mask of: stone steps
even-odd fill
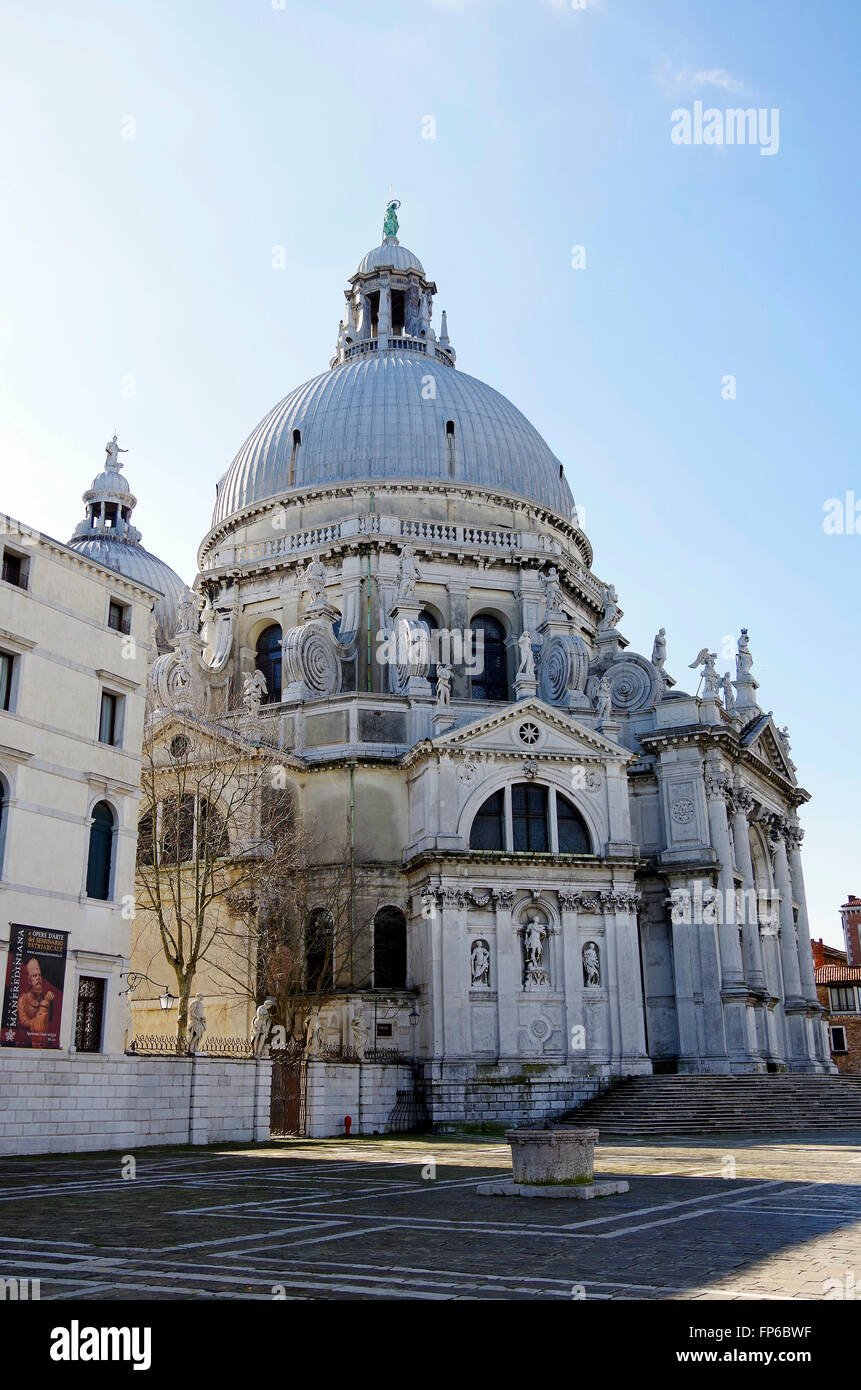
[[[603,1137],[682,1135],[810,1130],[861,1130],[861,1076],[758,1075],[710,1076],[662,1075],[632,1078],[614,1084],[609,1091],[565,1115],[561,1124],[596,1124]]]

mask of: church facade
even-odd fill
[[[669,673],[664,628],[647,655],[631,648],[614,586],[592,570],[592,551],[559,460],[511,401],[458,369],[445,314],[434,329],[435,285],[416,256],[399,243],[393,206],[381,241],[350,276],[334,355],[327,371],[288,394],[257,426],[218,483],[212,524],[199,549],[199,615],[189,612],[153,671],[162,705],[191,681],[212,717],[241,705],[283,757],[284,774],[303,824],[313,828],[321,882],[348,850],[352,915],[367,940],[357,968],[321,1010],[312,1050],[394,1048],[413,1059],[434,1124],[561,1114],[614,1077],[672,1070],[715,1073],[832,1070],[817,1000],[801,863],[798,811],[809,796],[799,784],[786,733],[759,704],[747,632],[739,635],[735,679],[717,674],[715,653],[702,648],[688,694]],[[250,1004],[238,1002],[234,1033],[248,1028]]]

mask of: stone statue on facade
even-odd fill
[[[704,698],[717,697],[721,688],[721,681],[715,668],[717,654],[704,647],[690,665],[688,669],[695,669],[701,667],[701,678],[704,683]]]
[[[269,1038],[272,1026],[272,1019],[277,1006],[277,1001],[271,997],[258,1006],[252,1023],[251,1034],[252,1052],[255,1058],[261,1058],[267,1055],[268,1051]]]
[[[449,663],[441,663],[437,667],[436,694],[438,707],[448,707],[450,703],[453,668]]]
[[[589,941],[584,945],[582,955],[584,986],[589,987],[599,987],[601,982],[600,971],[600,954],[596,942]]]
[[[312,557],[303,575],[304,582],[309,592],[312,605],[326,600],[326,569],[319,557]]]
[[[612,717],[612,687],[607,675],[601,677],[597,685],[596,698],[596,713],[598,721],[602,722]]]
[[[748,630],[743,628],[739,637],[737,645],[737,655],[736,659],[737,667],[737,679],[740,679],[751,670],[753,663],[753,659],[750,651]]]
[[[242,696],[243,704],[248,715],[255,719],[259,714],[261,705],[267,694],[267,685],[265,677],[259,669],[255,669],[253,673],[246,673],[243,679],[243,689]]]
[[[203,1006],[203,997],[199,992],[189,1006],[188,1019],[187,1047],[189,1053],[193,1055],[198,1051],[205,1035],[206,1023]]]
[[[471,972],[471,987],[487,987],[489,983],[489,975],[490,955],[487,942],[483,940],[475,940],[472,945],[470,958]]]
[[[663,670],[667,653],[666,630],[663,626],[656,635],[654,640],[651,661],[659,670]]]
[[[118,446],[116,432],[111,440],[106,445],[106,469],[109,471],[116,471],[122,468],[123,464],[118,455],[124,452],[128,452],[128,449],[123,449]]]
[[[525,629],[518,640],[520,655],[520,665],[516,673],[516,679],[535,679],[535,661],[531,633]]]
[[[400,201],[395,199],[391,199],[388,204],[386,210],[383,227],[384,238],[396,238],[398,233],[399,225],[397,214],[397,210],[400,206]]]
[[[546,936],[546,928],[539,914],[533,911],[527,914],[523,932],[523,946],[525,967],[524,978],[525,991],[549,988],[549,976],[544,960],[544,947]]]
[[[545,612],[545,620],[562,612],[561,605],[561,587],[557,567],[551,566],[543,579],[546,605]]]
[[[734,715],[736,711],[736,707],[735,694],[730,674],[727,671],[721,679],[720,686],[723,692],[725,708],[728,714]]]
[[[599,624],[599,631],[605,632],[615,628],[622,615],[622,611],[618,603],[618,598],[615,585],[603,586],[602,593],[602,599],[604,606],[603,616]]]
[[[353,1016],[350,1021],[351,1044],[360,1059],[364,1057],[367,1041],[367,1034],[368,1030],[364,1019],[360,1016]]]
[[[311,1056],[316,1053],[322,1041],[322,1028],[319,1022],[319,1016],[317,1011],[312,1010],[306,1018],[304,1026],[304,1046],[306,1056]]]
[[[788,726],[784,726],[777,731],[781,747],[784,754],[790,767],[794,772],[798,769],[790,756],[791,745],[790,741]]]
[[[176,629],[177,633],[197,632],[199,609],[199,598],[195,591],[186,586],[178,602],[177,613],[177,622]]]
[[[398,590],[398,602],[409,602],[414,600],[416,584],[421,576],[414,559],[414,550],[411,542],[406,542],[401,548],[397,580]]]

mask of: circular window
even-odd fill
[[[189,741],[187,737],[183,735],[177,735],[170,741],[169,750],[171,758],[178,761],[186,757],[189,750]]]
[[[528,746],[533,746],[539,741],[540,735],[539,727],[534,723],[530,721],[526,721],[519,726],[518,732],[518,736],[521,742]]]

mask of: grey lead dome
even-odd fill
[[[390,237],[362,259],[347,292],[347,311],[340,327],[338,354],[329,370],[299,386],[277,404],[252,432],[217,485],[212,524],[216,526],[247,507],[298,488],[374,480],[451,482],[508,491],[570,517],[574,501],[559,462],[535,428],[508,399],[486,384],[455,369],[444,314],[439,338],[430,325],[430,307],[436,289],[413,254]]]

